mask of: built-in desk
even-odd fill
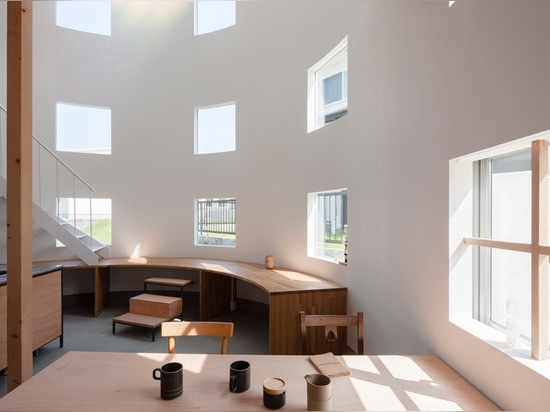
[[[58,265],[33,265],[32,297],[33,341],[32,347],[34,351],[51,341],[59,337],[61,347],[63,345],[62,302],[62,266]],[[9,277],[6,273],[6,265],[0,265],[0,370],[7,368],[7,290],[9,286]]]
[[[303,309],[306,313],[329,314],[347,314],[347,288],[334,282],[312,275],[284,268],[266,269],[264,265],[242,262],[192,258],[111,258],[101,259],[95,269],[95,311],[96,317],[108,302],[109,296],[110,267],[142,267],[175,268],[198,271],[200,282],[200,320],[208,320],[230,310],[231,302],[234,296],[235,280],[240,280],[256,286],[267,293],[269,297],[269,349],[271,354],[300,354],[299,324],[298,313]],[[66,270],[73,270],[91,267],[80,261],[61,262]]]

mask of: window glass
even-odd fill
[[[491,206],[491,216],[492,238],[497,240],[529,243],[531,239],[531,171],[530,152],[527,151],[492,159]]]
[[[531,335],[531,299],[530,295],[531,289],[530,275],[531,271],[531,258],[530,254],[497,249],[493,247],[491,254],[491,317],[493,323],[506,331],[508,335],[515,336],[515,341],[509,346],[518,346],[520,334],[529,339]]]
[[[236,22],[236,4],[234,0],[195,0],[195,34],[199,35],[219,30],[234,25]]]
[[[347,36],[338,46],[322,59],[308,70],[308,132],[315,130],[347,114],[348,108],[348,59]]]
[[[332,261],[347,263],[347,189],[340,189],[334,191],[310,193],[308,197],[309,218],[308,219],[308,256]]]
[[[495,248],[483,249],[478,253],[479,281],[479,294],[477,298],[480,302],[480,310],[478,318],[493,327],[504,332],[511,347],[518,346],[521,337],[529,340],[531,336],[531,254]],[[531,240],[531,150],[525,150],[479,161],[480,170],[485,170],[482,164],[490,164],[489,173],[480,172],[479,194],[478,199],[490,199],[486,205],[482,202],[477,206],[480,210],[479,233],[484,234],[484,228],[489,228],[490,238],[494,240],[529,244]]]
[[[106,245],[111,245],[111,226],[112,220],[111,199],[91,198],[58,198],[57,209],[57,216],[77,229]]]
[[[196,137],[195,154],[201,154],[227,152],[236,150],[236,107],[235,103],[232,103],[223,105],[210,107],[196,108]]]
[[[101,154],[111,154],[111,109],[107,108],[95,107],[71,104],[57,103],[56,126],[56,150],[61,151]]]
[[[215,198],[213,199],[197,199],[195,202],[196,206],[195,227],[195,245],[227,247],[236,247],[236,198]]]
[[[111,35],[111,1],[102,0],[84,1],[80,0],[78,1],[64,0],[56,2],[56,25],[62,27],[85,32],[109,36]]]

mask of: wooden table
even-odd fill
[[[101,259],[97,266],[91,267],[80,261],[55,262],[63,265],[64,270],[73,270],[94,268],[95,284],[95,315],[97,316],[109,301],[110,269],[119,267],[154,268],[166,268],[198,271],[200,280],[200,320],[209,320],[223,313],[230,311],[232,303],[236,296],[237,280],[252,284],[269,295],[269,348],[270,354],[278,355],[301,354],[298,313],[302,310],[309,314],[347,314],[347,287],[313,275],[284,268],[265,269],[265,265],[237,261],[191,258],[115,258]]]
[[[174,354],[87,352],[69,352],[20,386],[0,399],[0,411],[45,411],[49,410],[64,411],[102,410],[125,411],[199,410],[218,411],[240,411],[265,410],[262,399],[262,383],[266,378],[279,377],[286,381],[286,404],[280,411],[306,411],[306,382],[303,375],[317,372],[306,356]],[[333,409],[343,411],[376,410],[380,411],[421,410],[495,410],[499,408],[438,358],[433,356],[345,356],[337,358],[351,371],[351,376],[332,378]],[[153,369],[169,361],[179,361],[184,365],[183,394],[178,398],[167,401],[161,399],[159,382],[152,378]],[[229,366],[232,361],[243,359],[251,362],[251,386],[248,391],[237,394],[228,391]]]

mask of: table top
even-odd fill
[[[286,404],[280,411],[307,410],[305,374],[317,372],[307,356],[267,355],[223,355],[91,352],[69,352],[23,384],[0,399],[0,411],[35,410],[45,411],[50,410],[90,411],[103,410],[130,411],[172,410],[185,411],[198,410],[219,411],[250,411],[267,410],[263,405],[262,385],[264,380],[271,377],[282,378],[286,383]],[[428,410],[497,410],[499,408],[436,356],[338,356],[339,360],[350,370],[351,376],[332,377],[332,409],[342,411],[375,410],[413,410],[417,411]],[[179,361],[184,365],[183,394],[174,400],[162,400],[160,396],[160,383],[152,377],[153,369],[171,361]],[[243,359],[251,363],[251,388],[243,393],[229,393],[229,368],[232,361]]]
[[[165,258],[132,257],[128,258],[106,258],[100,259],[97,265],[89,266],[79,260],[41,262],[45,264],[61,264],[66,269],[80,269],[90,267],[106,268],[115,267],[146,267],[173,268],[206,271],[236,278],[255,285],[271,294],[285,293],[297,291],[339,290],[347,290],[345,286],[310,274],[285,268],[277,267],[266,270],[265,265],[247,262],[213,259],[191,258]]]

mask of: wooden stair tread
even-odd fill
[[[188,279],[174,278],[160,277],[153,277],[144,280],[144,283],[148,284],[163,285],[168,286],[183,287],[192,283],[193,283],[193,281]]]
[[[169,296],[144,293],[130,298],[131,301],[139,301],[156,303],[163,304],[171,304],[181,299],[182,298]]]
[[[166,318],[147,315],[137,314],[129,312],[124,314],[117,317],[113,318],[113,322],[118,323],[122,323],[130,325],[152,328],[158,327],[162,322],[171,320],[170,318]]]

